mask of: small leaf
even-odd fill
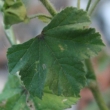
[[[40,20],[45,23],[49,23],[52,19],[52,18],[53,17],[42,14],[35,14],[37,15],[32,15],[28,18],[31,19],[36,18],[36,17]]]
[[[38,17],[37,15],[38,19],[45,23],[49,23],[50,22],[52,18],[48,16],[42,15],[38,15]]]
[[[31,95],[41,98],[43,94],[44,87],[47,86],[51,89],[54,94],[67,96],[69,97],[73,96],[74,97],[79,97],[79,93],[81,89],[85,86],[86,80],[86,75],[83,67],[82,60],[86,59],[97,54],[101,49],[104,44],[103,44],[101,39],[100,38],[100,34],[95,32],[95,29],[89,28],[91,29],[86,29],[83,27],[89,26],[90,22],[89,18],[87,15],[87,13],[81,10],[78,10],[75,8],[70,7],[65,9],[56,15],[49,24],[45,27],[40,35],[22,44],[12,46],[12,48],[9,48],[8,51],[7,55],[8,59],[9,73],[14,74],[18,71],[20,71],[21,78],[24,83],[26,87],[29,91]]]
[[[24,5],[21,0],[15,0],[17,1],[13,0],[9,1],[11,0],[5,0],[5,1],[2,11],[3,9],[4,17],[4,22],[6,26],[6,28],[8,28],[12,25],[17,23],[24,22],[28,20],[26,12],[26,9]]]

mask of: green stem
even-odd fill
[[[77,0],[77,8],[80,9],[80,0]]]
[[[90,7],[92,0],[89,0],[86,8],[86,11],[88,11]]]
[[[108,110],[108,109],[104,101],[99,89],[96,83],[96,86],[95,84],[91,84],[91,86],[89,86],[89,88],[91,91],[95,99],[100,110]]]
[[[10,44],[11,45],[12,45],[16,44],[16,40],[14,34],[12,27],[8,28],[10,29],[5,29],[5,33],[8,40]]]
[[[57,12],[50,2],[49,0],[40,0],[42,3],[50,13],[53,17],[54,16],[58,13]]]
[[[4,3],[5,2],[0,0],[0,11],[2,8]]]
[[[37,17],[39,18],[40,17],[47,18],[45,19],[50,19],[51,21],[52,17],[46,15],[40,14],[35,14],[37,15],[33,15],[28,18],[33,19]]]
[[[95,2],[92,7],[89,13],[89,15],[93,15],[92,14],[100,0],[95,0]]]
[[[91,80],[88,86],[88,87],[91,91],[95,99],[100,110],[108,110],[108,109],[105,102],[104,101],[98,86],[95,74],[91,61],[88,59],[89,60],[85,60],[86,68],[87,68],[87,72],[91,74],[91,76],[95,77],[95,80]],[[96,0],[96,1],[91,9],[89,13],[89,15],[93,15],[92,14],[100,0]],[[86,10],[87,11],[88,11],[91,3],[91,0],[89,0]]]
[[[88,87],[91,91],[97,103],[99,108],[101,109],[99,110],[108,110],[108,109],[104,101],[102,96],[98,87],[97,81],[95,80],[91,80],[88,86]],[[85,63],[87,68],[88,73],[93,74],[91,75],[95,77],[95,73],[93,68],[92,65],[91,61],[88,59],[86,61],[85,59]]]
[[[95,73],[90,59],[86,59],[85,62],[87,70],[88,71],[91,73]],[[94,75],[95,77],[95,74]]]

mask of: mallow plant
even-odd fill
[[[92,0],[88,0],[87,6],[86,10],[80,9],[80,0],[77,1],[77,8],[73,7],[67,7],[64,9],[57,12],[49,0],[39,0],[43,4],[50,14],[50,16],[42,14],[37,14],[32,16],[28,16],[25,6],[22,0],[6,0],[4,1],[0,1],[1,5],[1,10],[3,17],[4,30],[5,30],[7,38],[11,45],[7,51],[8,69],[9,71],[8,80],[0,96],[0,110],[63,110],[70,107],[77,102],[80,98],[80,90],[84,88],[84,87],[88,87],[92,92],[95,98],[100,110],[108,110],[106,105],[99,90],[93,68],[91,62],[90,58],[96,55],[100,52],[104,45],[101,39],[101,35],[97,32],[95,28],[90,27],[91,23],[90,16],[91,18],[92,13],[100,0],[96,0],[93,5],[91,4]],[[23,22],[28,23],[32,19],[36,17],[42,21],[48,24],[43,28],[41,33],[33,38],[21,44],[17,44],[16,38],[13,34],[12,26],[19,23]]]

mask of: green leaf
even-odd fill
[[[17,1],[13,0],[5,0],[5,2],[2,10],[4,14],[4,23],[6,26],[6,28],[8,28],[12,25],[17,23],[24,22],[28,20],[26,12],[26,9],[24,5],[21,0],[15,0]]]
[[[88,56],[93,56],[97,54],[101,49],[102,46],[104,46],[100,37],[100,34],[95,32],[95,29],[89,28],[90,29],[86,29],[86,27],[89,27],[90,23],[91,23],[89,18],[86,12],[82,10],[79,10],[76,8],[69,7],[67,8],[61,12],[57,14],[49,24],[49,25],[44,28],[42,33],[48,40],[48,38],[54,40],[59,40],[59,44],[60,42],[64,42],[64,44],[62,46],[63,48],[66,43],[68,43],[68,48],[65,47],[67,49],[72,49],[71,51],[75,53],[74,56],[79,59],[86,59],[90,57]],[[74,49],[70,46],[74,45]],[[50,42],[53,43],[53,42],[54,41]]]
[[[0,101],[7,100],[9,98],[10,98],[19,93],[22,92],[22,86],[21,82],[16,75],[11,74],[8,76],[8,80],[2,92],[2,94],[0,94]]]
[[[8,78],[8,80],[6,84],[4,89],[0,95],[0,110],[22,110],[20,109],[25,110],[29,110],[28,106],[26,104],[26,95],[24,90],[23,92],[23,88],[20,80],[18,77],[19,76],[13,75],[10,74]]]
[[[67,108],[68,108],[72,107],[70,106],[76,103],[78,99],[79,98],[75,98],[69,97],[70,98],[59,96],[58,96],[48,93],[44,93],[44,95],[41,101],[39,98],[35,97],[37,98],[34,98],[34,100],[35,106],[37,110],[63,110]]]
[[[45,23],[49,23],[50,22],[52,18],[48,16],[44,15],[38,15],[38,17],[37,15],[38,19]]]
[[[38,98],[37,97],[33,98],[34,97],[29,98],[27,97],[25,93],[26,93],[21,86],[22,85],[20,79],[19,80],[18,76],[10,74],[8,78],[8,80],[2,93],[1,95],[0,93],[0,110],[30,110],[29,107],[30,105],[30,109],[33,102],[33,109],[35,104],[36,110],[47,110],[45,109],[52,110],[62,110],[66,108],[68,108],[72,105],[78,101],[78,98],[73,98],[71,97],[67,98],[63,96],[57,96],[53,94],[52,93],[48,88],[45,88],[45,93],[42,100],[41,100]],[[47,100],[48,98],[48,102]]]
[[[46,32],[51,32],[52,34],[52,32],[57,30],[58,33],[60,31],[56,29],[65,30],[67,31],[68,28],[68,30],[71,29],[75,30],[78,29],[82,29],[89,26],[91,22],[90,23],[90,19],[86,12],[82,10],[78,10],[77,8],[69,7],[67,7],[67,8],[63,10],[56,15],[48,26],[44,28],[45,33]]]
[[[83,67],[82,60],[83,60],[90,57],[95,55],[100,51],[103,44],[100,38],[100,34],[95,32],[95,29],[85,29],[86,26],[89,26],[90,22],[89,18],[87,15],[87,13],[81,10],[78,10],[75,8],[70,7],[65,9],[56,15],[50,23],[50,24],[45,27],[40,35],[22,44],[16,45],[15,45],[11,48],[8,49],[7,58],[8,56],[8,61],[9,71],[11,74],[15,74],[18,70],[20,72],[21,78],[24,83],[26,87],[29,91],[31,95],[41,98],[43,94],[44,86],[49,86],[53,93],[59,95],[79,97],[79,93],[81,89],[85,86],[86,80],[86,75]]]
[[[0,110],[30,110],[26,104],[26,96],[23,94],[24,95],[18,94],[16,95],[15,95],[7,100],[6,102],[2,102],[0,105]]]
[[[65,96],[68,96],[69,94],[74,96],[77,95],[78,97],[80,89],[85,85],[85,73],[83,70],[83,66],[81,62],[76,60],[72,56],[68,54],[64,56],[62,56],[63,54],[59,48],[59,52],[51,49],[48,45],[45,40],[42,40],[38,38],[34,38],[27,42],[26,43],[15,46],[9,49],[8,54],[10,74],[18,71],[21,70],[20,72],[21,78],[27,88],[33,96],[37,96],[36,95],[41,98],[43,93],[43,89],[45,82],[50,85],[50,88],[53,89],[53,92],[59,95],[63,94],[62,93],[62,91]],[[60,56],[58,59],[57,52],[58,52]],[[55,45],[57,49],[57,47],[59,45]],[[16,56],[18,57],[13,57]]]
[[[36,15],[32,15],[28,18],[31,19],[36,18],[36,17],[40,20],[45,23],[49,23],[52,19],[52,18],[53,17],[42,14],[34,14]]]

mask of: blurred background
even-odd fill
[[[100,2],[94,12],[91,18],[92,22],[91,27],[95,27],[97,31],[98,31],[102,34],[102,38],[106,45],[102,52],[100,52],[98,56],[92,59],[93,60],[93,64],[97,78],[100,89],[107,104],[110,107],[110,65],[110,50],[109,52],[110,46],[110,0],[100,0]],[[15,36],[20,43],[22,43],[39,34],[44,26],[48,24],[44,23],[43,23],[36,18],[34,19],[32,19],[28,24],[20,23],[13,26]],[[7,80],[8,70],[7,65],[7,61],[6,56],[7,50],[10,46],[9,42],[7,41],[3,27],[3,20],[1,12],[0,15],[0,92],[1,92]],[[86,88],[81,91],[81,98],[79,102],[75,105],[71,106],[73,107],[67,110],[99,110],[91,93],[87,88]],[[34,14],[44,13],[45,14],[49,14],[47,11],[40,2],[39,0],[23,0],[24,4],[25,3],[27,10],[28,16],[30,16]],[[72,6],[76,7],[77,5],[77,0],[50,0],[54,5],[58,11],[59,11],[67,6]],[[88,0],[81,0],[81,8],[85,10]],[[93,2],[96,0],[92,0]]]

